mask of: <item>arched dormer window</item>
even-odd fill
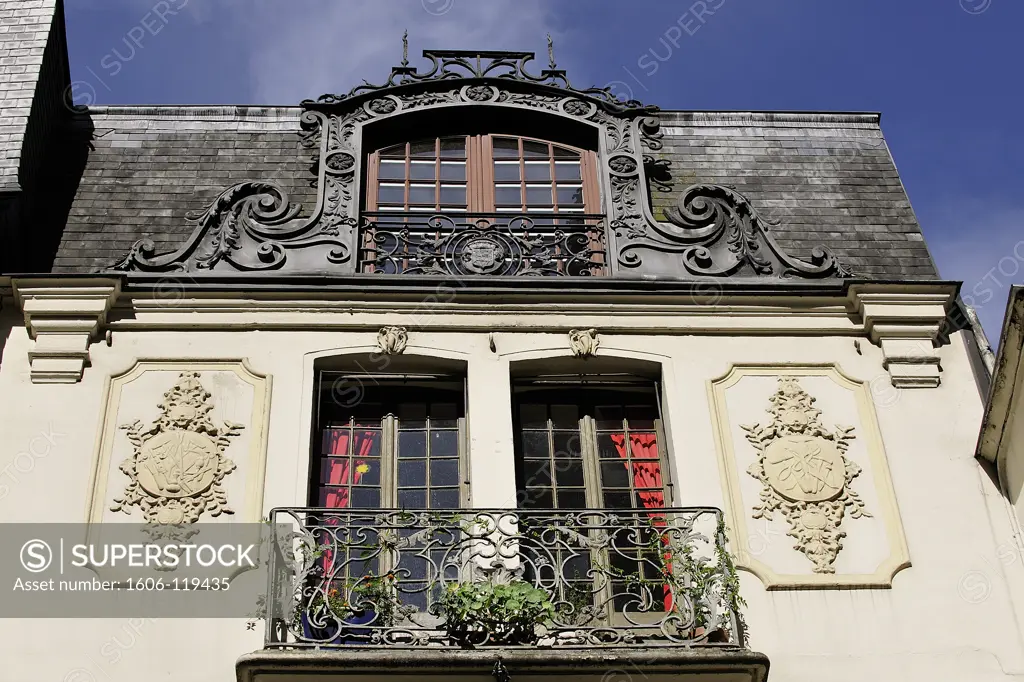
[[[524,270],[540,275],[595,275],[604,273],[605,249],[595,151],[529,137],[491,134],[428,138],[384,146],[368,154],[362,251],[362,271],[392,274],[523,274]]]

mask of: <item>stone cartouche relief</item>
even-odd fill
[[[864,503],[852,486],[862,469],[844,455],[853,436],[854,427],[836,425],[832,431],[821,422],[821,410],[814,407],[815,399],[802,388],[797,377],[782,376],[767,412],[773,417],[767,424],[740,425],[749,441],[758,452],[757,460],[747,472],[763,484],[759,504],[754,507],[753,518],[771,520],[776,512],[781,512],[790,525],[789,535],[795,539],[794,547],[805,554],[813,564],[815,573],[835,573],[833,565],[841,549],[846,532],[840,529],[847,509],[853,519],[869,516]]]
[[[891,589],[894,575],[911,563],[870,383],[846,374],[834,363],[808,364],[781,362],[759,364],[732,364],[725,373],[708,381],[708,397],[721,479],[727,501],[727,527],[738,568],[756,575],[767,589]]]
[[[568,336],[571,350],[576,357],[585,358],[591,357],[596,354],[600,341],[597,330],[595,329],[578,330],[574,329],[569,332]]]
[[[90,524],[115,523],[127,519],[160,529],[178,525],[214,523],[256,523],[263,519],[272,378],[256,371],[244,360],[141,359],[108,380],[96,446],[88,514]]]
[[[164,399],[158,406],[160,413],[155,421],[147,425],[140,421],[121,425],[133,447],[133,454],[118,467],[130,480],[121,497],[115,499],[110,511],[130,513],[130,507],[139,507],[147,523],[172,524],[190,524],[198,522],[205,512],[212,517],[234,513],[222,484],[226,476],[236,469],[236,464],[225,456],[225,449],[243,428],[242,424],[226,421],[219,425],[212,421],[210,413],[213,409],[210,392],[204,388],[198,372],[181,372],[177,381],[164,395]]]

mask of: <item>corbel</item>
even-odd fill
[[[43,384],[51,383],[66,384],[79,382],[90,359],[89,348],[91,343],[102,338],[102,328],[106,321],[107,314],[120,293],[120,280],[107,278],[85,279],[13,279],[15,300],[23,314],[27,333],[34,343],[28,354],[31,382]]]
[[[888,371],[892,385],[898,388],[934,388],[940,385],[941,364],[937,348],[948,309],[955,297],[955,286],[943,282],[937,285],[919,286],[851,285],[849,293],[855,313],[861,317],[865,331],[871,342],[879,346],[883,353],[883,367]]]

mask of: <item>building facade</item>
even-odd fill
[[[0,0],[0,16],[27,32],[2,34],[18,68],[1,67],[6,138],[3,304],[1,520],[8,523],[283,524],[306,536],[318,551],[274,555],[290,582],[286,603],[269,598],[255,625],[245,618],[5,619],[0,625],[10,649],[0,679],[254,681],[434,676],[450,679],[711,680],[1009,680],[1024,674],[1020,588],[1024,574],[1018,524],[991,465],[974,457],[990,378],[972,326],[958,303],[958,283],[939,279],[874,114],[667,111],[574,85],[554,61],[538,67],[531,53],[433,50],[414,61],[407,52],[385,82],[287,107],[54,107],[69,84],[60,2]]]

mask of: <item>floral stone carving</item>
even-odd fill
[[[377,337],[377,344],[383,354],[388,355],[393,355],[402,354],[406,349],[408,342],[408,334],[406,329],[402,327],[389,326],[379,330]]]
[[[741,426],[750,442],[758,452],[758,460],[748,468],[748,473],[763,484],[759,504],[754,507],[753,518],[771,520],[779,510],[790,524],[789,536],[795,538],[795,547],[813,561],[815,573],[835,573],[833,564],[842,548],[842,540],[847,534],[840,529],[847,507],[853,518],[870,517],[861,498],[850,487],[862,468],[845,457],[854,427],[836,426],[834,432],[827,429],[820,420],[821,411],[814,407],[815,398],[806,393],[795,377],[779,377],[779,388],[770,399],[772,420],[766,425]]]
[[[596,328],[585,330],[571,330],[569,333],[570,348],[575,356],[585,358],[593,356],[596,352],[600,342]]]
[[[116,498],[111,510],[129,513],[131,507],[139,506],[147,523],[166,524],[189,524],[197,522],[205,511],[215,517],[225,513],[235,513],[227,506],[227,495],[222,486],[223,479],[237,467],[233,462],[224,456],[225,449],[244,426],[226,421],[220,426],[214,424],[209,415],[213,407],[210,393],[203,386],[198,372],[183,372],[159,405],[160,414],[149,428],[139,421],[121,426],[134,448],[134,454],[120,465],[120,470],[131,479],[121,498]]]

